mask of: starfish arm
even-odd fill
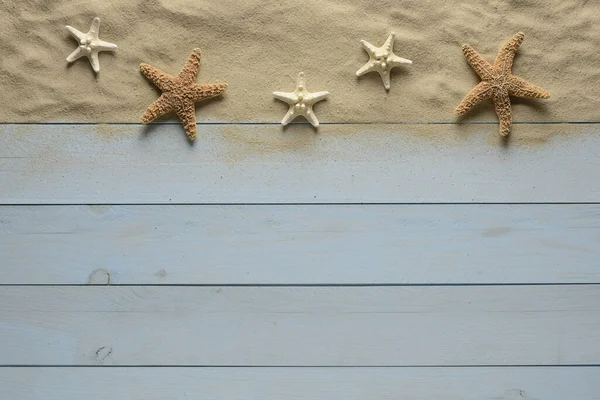
[[[98,51],[114,51],[116,48],[117,50],[117,45],[115,44],[99,40],[98,41],[95,46]]]
[[[390,34],[386,40],[386,41],[382,47],[388,52],[391,53],[393,50],[395,34],[394,33],[390,33]]]
[[[98,73],[100,69],[98,54],[98,51],[92,51],[88,56],[89,59],[92,67],[95,72]]]
[[[493,68],[488,62],[484,60],[482,56],[478,53],[469,45],[466,44],[462,46],[462,50],[465,57],[469,64],[482,80],[487,80],[492,78],[493,72]]]
[[[412,64],[412,61],[407,59],[402,58],[395,55],[392,55],[389,60],[388,63],[394,66],[396,66],[402,64]]]
[[[196,126],[195,109],[194,104],[190,102],[185,104],[185,105],[176,111],[177,116],[179,117],[182,123],[189,140],[193,141],[196,137]]]
[[[361,43],[366,52],[370,54],[369,55],[375,54],[378,49],[378,48],[374,46],[368,42],[364,40],[361,40]]]
[[[88,34],[89,35],[90,35],[95,39],[99,38],[98,37],[99,32],[100,20],[97,16],[93,21],[89,31]]]
[[[381,71],[380,74],[382,80],[385,88],[386,90],[390,90],[390,71],[389,69],[385,71]]]
[[[508,88],[509,94],[517,97],[534,98],[539,98],[546,99],[550,97],[550,93],[547,91],[528,82],[523,79],[513,75],[511,75],[508,80]]]
[[[281,125],[285,126],[290,123],[293,119],[297,117],[297,114],[294,113],[294,111],[293,107],[290,107],[290,108],[284,117],[281,122]]]
[[[518,32],[500,48],[494,64],[494,68],[498,71],[509,72],[511,71],[514,59],[515,54],[517,50],[521,44],[524,38],[524,34],[522,32]]]
[[[373,62],[370,61],[366,64],[356,72],[356,76],[361,76],[367,73],[372,71],[373,65],[374,65]]]
[[[195,102],[210,98],[215,97],[219,95],[224,92],[228,85],[224,83],[216,83],[218,84],[202,85],[194,85],[191,92],[192,96],[192,100]]]
[[[86,55],[85,51],[80,47],[77,47],[66,59],[66,61],[70,63]]]
[[[301,88],[306,89],[306,78],[304,73],[302,72],[301,71],[298,75],[297,80],[297,88]]]
[[[492,97],[496,113],[498,117],[500,125],[500,129],[499,132],[501,136],[507,136],[509,133],[512,125],[511,106],[508,91],[504,90],[495,90]]]
[[[172,86],[172,82],[174,78],[170,75],[163,72],[156,68],[145,63],[141,63],[140,66],[140,70],[147,79],[148,79],[162,91],[166,91]]]
[[[199,71],[201,55],[201,50],[198,48],[194,48],[188,60],[182,69],[177,76],[184,84],[192,84],[195,82],[198,71]]]
[[[72,37],[76,39],[80,42],[86,37],[86,34],[70,26],[66,26],[67,31],[68,30]]]
[[[317,128],[319,125],[319,123],[312,109],[312,107],[309,107],[309,108],[304,115],[306,119],[310,122],[313,127]]]
[[[467,95],[461,102],[455,111],[457,115],[462,115],[466,113],[478,104],[484,100],[491,98],[492,94],[492,86],[487,82],[482,81],[471,90]]]
[[[166,100],[162,94],[158,99],[151,104],[145,111],[143,115],[141,116],[140,121],[144,124],[151,122],[157,118],[170,112],[174,110]]]
[[[313,103],[313,104],[317,102],[321,101],[325,99],[329,96],[329,92],[325,91],[323,91],[319,92],[311,93],[311,99]]]
[[[294,93],[282,92],[273,92],[273,96],[277,99],[287,103],[290,104],[291,104],[295,101],[291,98],[294,96]]]

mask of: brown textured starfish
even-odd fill
[[[512,123],[510,96],[545,99],[551,97],[548,92],[512,74],[512,67],[515,54],[525,35],[520,31],[501,47],[493,66],[484,60],[472,47],[466,44],[462,46],[463,53],[468,62],[481,79],[480,83],[471,90],[456,109],[458,116],[466,113],[483,100],[491,98],[494,104],[496,113],[500,122],[500,135],[505,136],[509,134]]]
[[[195,84],[196,77],[199,69],[201,53],[197,47],[193,51],[184,67],[177,76],[171,76],[143,62],[140,66],[141,72],[163,92],[161,96],[149,106],[141,117],[141,122],[145,124],[150,122],[157,118],[170,112],[174,112],[179,117],[190,140],[194,140],[196,135],[195,102],[214,97],[222,93],[228,87],[226,83],[203,85]]]

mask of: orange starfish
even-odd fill
[[[162,91],[162,95],[148,107],[141,117],[141,122],[145,124],[150,122],[157,118],[170,112],[174,112],[181,120],[188,138],[193,141],[196,136],[195,102],[218,96],[225,90],[228,84],[222,83],[203,85],[195,84],[196,77],[199,69],[201,53],[197,47],[193,51],[184,67],[176,77],[167,74],[156,68],[144,63],[140,64],[141,72],[155,85]]]
[[[496,114],[500,122],[500,135],[505,136],[509,134],[512,123],[510,96],[547,99],[551,96],[547,91],[532,84],[512,74],[512,69],[514,57],[517,50],[524,38],[524,34],[519,32],[500,48],[493,66],[486,61],[470,46],[466,44],[462,46],[463,53],[468,62],[481,79],[480,83],[471,90],[456,109],[458,116],[466,113],[483,100],[491,98],[494,104]]]

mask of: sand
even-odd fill
[[[513,100],[515,122],[558,121],[600,121],[600,1],[527,0],[458,2],[439,0],[403,1],[336,0],[305,0],[296,2],[281,0],[122,0],[86,1],[4,0],[0,17],[0,122],[138,122],[143,111],[157,97],[158,91],[139,73],[139,62],[145,62],[171,73],[177,73],[195,46],[204,51],[198,83],[228,82],[226,94],[197,108],[197,122],[280,122],[288,107],[272,98],[271,91],[292,91],[298,71],[305,71],[310,91],[329,90],[331,98],[314,106],[319,122],[454,122],[454,107],[479,80],[461,55],[460,44],[470,43],[491,62],[499,46],[517,31],[525,31],[525,40],[515,61],[514,73],[551,92],[551,100]],[[380,46],[392,29],[397,35],[395,54],[412,60],[415,64],[393,70],[391,90],[387,93],[376,73],[357,78],[354,73],[369,59],[360,44],[361,38]],[[86,32],[95,16],[101,17],[100,38],[120,46],[115,54],[100,53],[101,72],[96,77],[85,57],[68,66],[65,59],[77,45],[63,26],[68,24]],[[497,121],[490,103],[486,102],[466,116],[466,121]]]

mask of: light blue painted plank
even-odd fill
[[[364,366],[599,365],[600,359],[600,285],[552,286],[519,286],[418,287],[164,287],[8,286],[0,287],[0,339],[3,363],[10,365],[102,365],[275,366]]]
[[[520,283],[600,283],[600,205],[405,205],[211,206],[146,206],[0,206],[0,284],[15,284],[341,284]]]
[[[600,400],[600,368],[546,367],[467,368],[0,368],[0,395],[7,399],[32,400],[128,400],[133,399],[156,400],[174,399],[181,400],[209,400],[219,399],[242,400],[296,400],[317,399],[340,400],[363,400],[367,399],[390,400],[406,399],[417,400]]]
[[[495,125],[324,125],[317,135],[304,125],[295,125],[284,131],[278,125],[200,125],[195,145],[189,146],[177,125],[158,125],[147,128],[137,125],[1,125],[0,133],[0,203],[62,204],[183,203],[282,203],[438,202],[600,202],[600,126],[593,124],[571,125],[547,125],[541,137],[531,136],[530,130],[538,131],[540,126],[519,125],[508,143],[498,142]]]

